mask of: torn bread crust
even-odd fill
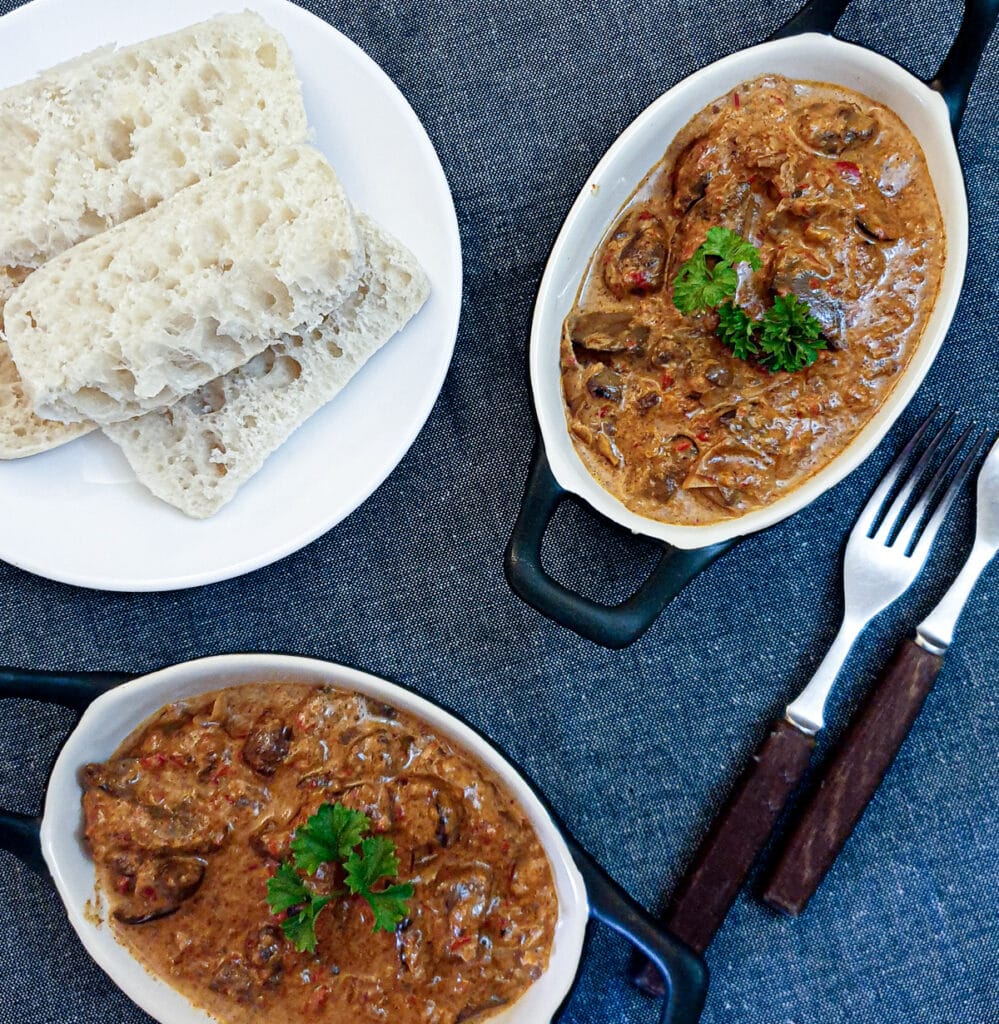
[[[36,414],[65,422],[115,422],[169,406],[205,383],[232,370],[299,325],[310,327],[355,291],[363,252],[352,211],[335,172],[323,155],[310,146],[290,146],[250,159],[181,191],[153,209],[88,240],[47,262],[14,291],[4,309],[6,340]]]
[[[246,158],[266,154],[281,146],[305,141],[310,136],[300,86],[286,40],[255,13],[221,16],[120,50],[110,45],[42,72],[38,77],[0,91],[0,205],[5,210],[0,226],[0,332],[3,303],[32,270],[74,245],[159,204],[165,198]],[[96,428],[92,423],[65,424],[37,416],[27,396],[7,345],[0,340],[0,459],[22,458],[61,445]]]
[[[359,289],[311,331],[285,337],[236,370],[180,400],[169,409],[105,427],[105,434],[119,445],[140,481],[154,494],[195,519],[214,515],[301,424],[329,401],[345,386],[364,363],[417,313],[429,294],[429,282],[413,255],[365,215],[358,215],[357,221],[365,253]]]
[[[307,141],[308,127],[300,85],[286,41],[258,15],[248,12],[221,16],[118,50],[110,46],[43,72],[38,77],[0,91],[0,261],[0,265],[34,268],[83,240],[151,208],[178,191],[232,166],[240,159],[266,154],[278,147]]]
[[[2,337],[4,303],[17,286],[29,275],[31,269],[20,267],[0,267],[0,460],[10,460],[34,455],[66,443],[93,431],[97,425],[85,423],[68,424],[42,419],[36,415],[26,394],[9,349]]]

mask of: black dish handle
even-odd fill
[[[948,107],[954,134],[958,133],[967,103],[970,91],[985,50],[999,17],[999,0],[965,0],[965,14],[957,36],[937,75],[931,83],[932,87],[941,93]]]
[[[730,541],[695,550],[682,550],[663,543],[663,552],[648,578],[632,596],[618,605],[608,606],[584,597],[555,580],[541,565],[541,547],[546,530],[558,505],[570,495],[554,478],[541,440],[536,445],[521,508],[505,555],[505,570],[508,583],[518,596],[541,613],[595,643],[616,649],[629,645],[644,633],[667,605],[692,578],[736,542]]]
[[[769,37],[769,41],[790,37],[809,32],[831,34],[836,25],[849,3],[849,0],[812,0]]]
[[[62,705],[82,713],[101,693],[133,677],[125,674],[100,673],[63,674],[28,670],[0,669],[0,698],[25,698]],[[41,852],[40,835],[41,818],[0,809],[0,848],[12,853],[30,868],[41,874],[47,872]]]
[[[570,852],[584,880],[592,918],[605,924],[623,936],[658,968],[662,975],[666,986],[660,1024],[696,1024],[704,1004],[708,983],[708,972],[703,960],[673,936],[633,899],[587,854],[570,837],[565,836]]]

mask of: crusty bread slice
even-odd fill
[[[313,330],[285,337],[246,364],[186,397],[167,410],[106,427],[104,432],[120,446],[140,481],[158,497],[197,519],[216,513],[296,429],[339,392],[368,358],[412,318],[430,293],[428,279],[411,253],[364,215],[358,215],[358,225],[366,252],[358,291]]]
[[[36,416],[27,397],[6,343],[0,337],[0,459],[15,459],[39,453],[72,440],[95,429],[95,424],[66,424],[42,419]],[[3,305],[14,289],[30,272],[0,269],[0,335],[3,327]]]
[[[176,194],[151,210],[82,243],[44,264],[16,289],[3,310],[6,339],[29,398],[39,416],[71,423],[90,419],[103,425],[166,406],[251,358],[285,333],[314,326],[354,291],[360,271],[362,249],[353,214],[334,171],[318,150],[296,145],[263,157],[248,159]]]
[[[256,14],[225,15],[121,50],[105,49],[52,69],[29,81],[0,92],[0,266],[33,268],[81,241],[152,207],[178,191],[249,156],[269,153],[277,147],[307,141],[308,130],[300,86],[286,42]]]
[[[307,140],[308,127],[299,84],[286,41],[256,14],[248,13],[220,16],[169,35],[118,50],[109,47],[51,69],[29,81],[0,91],[0,312],[10,292],[33,269],[77,243],[146,210],[185,187],[233,165],[237,160]],[[94,429],[94,424],[63,424],[38,417],[28,401],[6,344],[0,342],[0,459],[19,458],[52,448]]]
[[[15,459],[40,453],[65,443],[96,429],[96,425],[91,422],[84,422],[68,424],[40,418],[34,413],[6,344],[0,339],[0,459]]]

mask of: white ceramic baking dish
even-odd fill
[[[804,507],[843,479],[866,459],[909,403],[937,355],[954,314],[964,276],[968,244],[968,208],[955,135],[972,80],[999,7],[997,0],[971,0],[961,32],[933,87],[878,53],[808,28],[832,30],[845,2],[814,2],[771,41],[737,52],[696,72],[658,98],[621,134],[587,179],[556,240],[541,281],[531,328],[529,366],[540,438],[522,510],[507,556],[507,574],[514,591],[542,612],[599,643],[619,647],[634,640],[684,584],[739,537],[769,527]],[[673,525],[638,515],[605,490],[589,473],[573,446],[565,418],[559,358],[562,323],[572,306],[591,254],[639,183],[660,159],[673,136],[710,102],[746,80],[768,73],[845,85],[883,103],[897,112],[922,144],[947,231],[946,257],[939,294],[919,345],[887,400],[846,449],[813,477],[771,505],[727,521],[700,526]],[[575,594],[549,577],[540,564],[540,541],[555,506],[566,496],[574,495],[623,528],[662,542],[666,550],[652,577],[631,600],[611,610]]]
[[[664,931],[601,870],[567,834],[529,782],[495,746],[451,713],[399,686],[363,672],[322,661],[275,654],[235,654],[186,662],[124,683],[121,676],[59,676],[0,670],[0,697],[30,696],[86,710],[62,749],[52,771],[40,820],[0,810],[0,844],[40,870],[44,862],[64,903],[68,918],[90,955],[135,1003],[162,1024],[211,1024],[215,1019],[192,1005],[181,994],[144,969],[87,907],[95,901],[95,869],[81,838],[82,823],[80,769],[88,763],[107,759],[130,733],[160,707],[178,699],[225,686],[265,682],[330,684],[376,698],[417,716],[484,762],[499,776],[527,814],[551,862],[560,906],[552,955],[547,970],[517,1002],[489,1020],[497,1024],[542,1024],[553,1019],[572,988],[582,957],[588,919],[602,920],[658,962],[669,984],[669,993],[663,1004],[661,1024],[689,1024],[698,1018],[708,980],[703,962]]]

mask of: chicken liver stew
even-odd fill
[[[631,510],[650,519],[695,526],[730,518],[777,501],[835,458],[884,403],[917,346],[937,296],[945,255],[944,226],[923,152],[910,131],[892,110],[845,87],[766,76],[746,83],[694,116],[628,201],[592,258],[562,333],[561,368],[567,420],[576,450],[592,475]],[[756,322],[778,296],[795,296],[821,327],[821,350],[813,363],[795,372],[772,372],[754,358],[740,358],[718,337],[719,315],[713,308],[685,315],[674,306],[673,282],[682,265],[698,251],[712,226],[732,230],[758,249],[760,269],[741,263],[735,302]]]
[[[516,1000],[547,967],[558,911],[552,873],[542,846],[522,810],[490,770],[416,718],[343,689],[277,682],[232,687],[167,706],[141,726],[106,762],[83,769],[85,832],[114,934],[148,969],[223,1022],[440,1022],[479,1021]],[[399,881],[412,886],[403,917],[393,929],[374,931],[372,906],[345,890],[342,865],[321,867],[307,881],[319,900],[331,896],[314,920],[314,951],[299,950],[285,926],[291,912],[272,913],[269,881],[288,867],[294,846],[319,807],[332,804],[365,814],[371,834],[394,845]]]

